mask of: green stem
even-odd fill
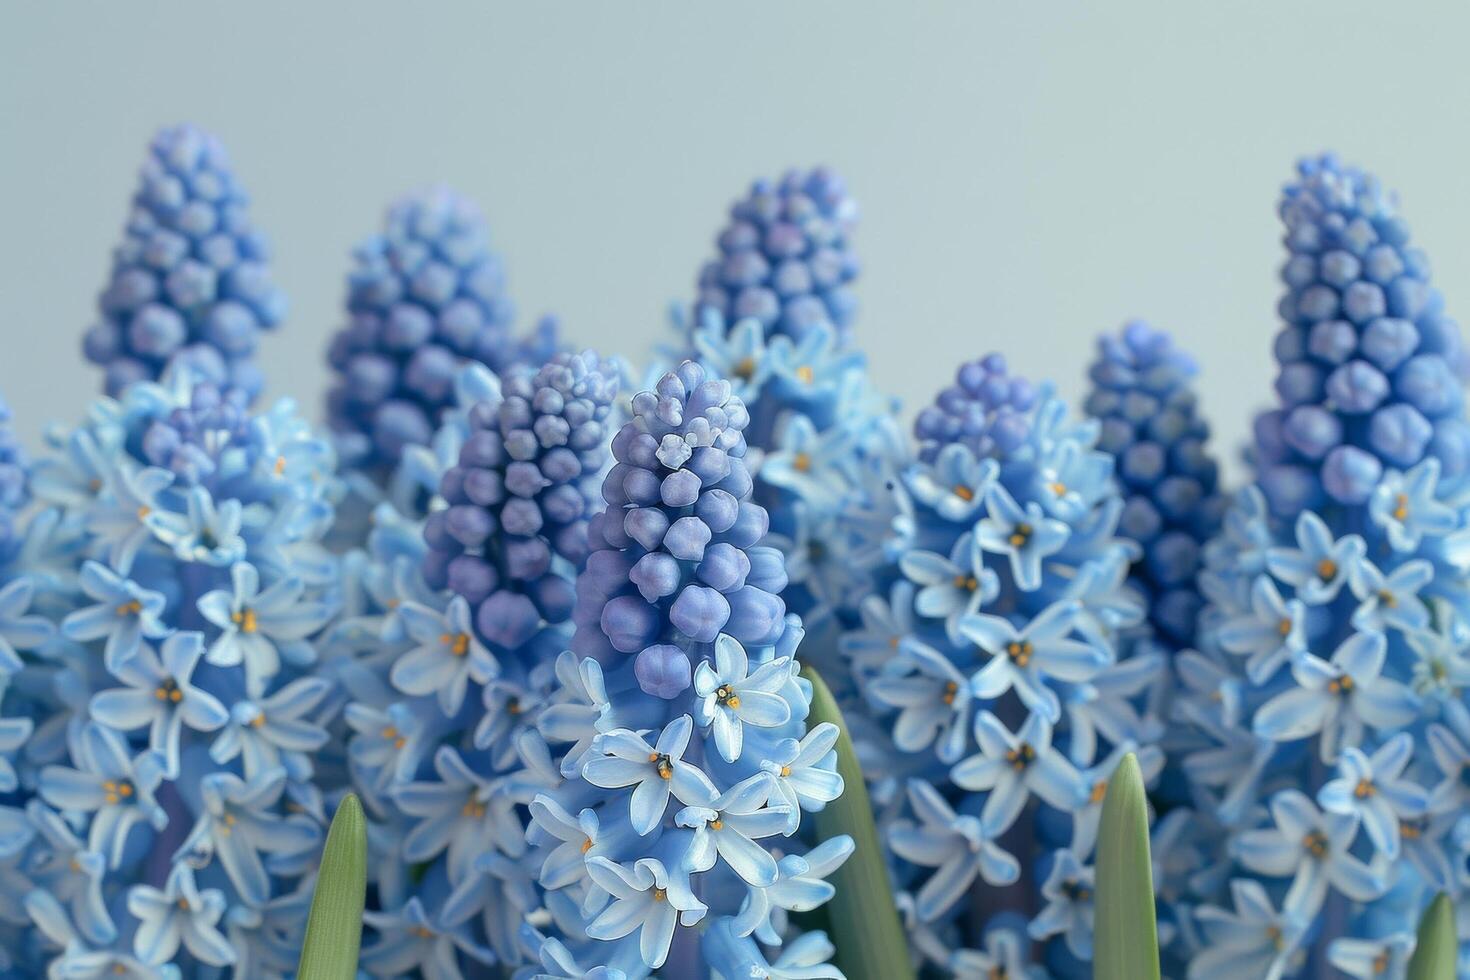
[[[808,725],[830,722],[838,726],[837,770],[844,780],[843,795],[812,816],[819,840],[827,840],[846,833],[854,842],[854,852],[830,878],[837,892],[826,908],[836,952],[835,963],[850,980],[913,980],[915,975],[909,957],[907,940],[893,897],[880,840],[863,776],[844,719],[832,694],[815,669],[808,665],[801,671],[814,687]]]
[[[297,976],[298,980],[354,980],[357,972],[365,898],[367,849],[365,816],[358,796],[349,793],[340,803],[329,828],[310,910]]]
[[[1101,816],[1097,845],[1093,980],[1158,980],[1160,973],[1145,789],[1136,757],[1131,752],[1124,757],[1109,780]]]
[[[1458,949],[1454,911],[1450,898],[1445,893],[1439,893],[1425,911],[1420,922],[1416,947],[1408,969],[1407,980],[1455,980]]]

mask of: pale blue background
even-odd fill
[[[377,226],[383,205],[403,189],[442,179],[477,199],[489,217],[524,318],[555,309],[575,338],[636,357],[664,333],[667,301],[690,297],[692,279],[729,202],[755,175],[822,161],[842,169],[862,204],[859,341],[872,353],[876,380],[915,408],[948,379],[959,360],[1001,348],[1019,369],[1080,394],[1094,334],[1138,314],[1172,329],[1204,362],[1203,400],[1228,448],[1244,439],[1251,410],[1268,399],[1279,245],[1275,198],[1297,155],[1330,147],[1378,171],[1397,189],[1453,310],[1470,309],[1470,6],[1391,3],[747,3],[715,5],[688,3],[0,3],[0,386],[33,443],[46,419],[77,419],[99,379],[78,353],[150,132],[161,123],[191,119],[223,137],[272,240],[293,311],[263,352],[272,392],[294,394],[319,418],[325,342],[338,323],[349,246]]]

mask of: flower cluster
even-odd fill
[[[824,961],[832,948],[819,933],[797,938],[786,913],[816,907],[833,892],[824,879],[852,848],[847,837],[824,842],[803,853],[776,842],[795,840],[803,811],[821,808],[842,791],[834,766],[835,726],[805,727],[811,693],[794,657],[803,630],[780,597],[787,580],[781,552],[758,544],[767,532],[767,512],[751,499],[752,481],[745,462],[748,412],[730,384],[688,360],[631,401],[633,416],[612,441],[615,463],[602,485],[608,508],[591,522],[591,554],[578,581],[574,644],[557,666],[564,679],[563,699],[546,714],[541,732],[558,747],[563,782],[537,795],[531,805],[533,854],[550,915],[542,957],[575,977],[597,964],[626,977],[694,975],[707,969],[723,976],[838,976]]]
[[[1099,356],[1088,372],[1093,386],[1083,407],[1101,423],[1098,447],[1113,456],[1126,499],[1120,526],[1122,534],[1140,545],[1143,553],[1133,570],[1132,581],[1142,589],[1156,636],[1176,649],[1191,645],[1202,600],[1195,584],[1204,542],[1218,533],[1226,499],[1218,490],[1218,466],[1205,449],[1210,429],[1199,413],[1191,382],[1197,370],[1193,360],[1176,347],[1168,335],[1137,321],[1127,324],[1119,335],[1099,338]]]
[[[253,358],[262,331],[274,327],[284,313],[284,296],[269,278],[266,244],[247,218],[248,197],[238,184],[223,147],[216,138],[189,124],[161,129],[152,142],[121,243],[115,251],[110,280],[98,298],[100,321],[86,333],[83,349],[88,360],[106,369],[106,391],[114,397],[133,381],[159,379],[170,364],[183,361],[202,379],[243,390],[253,399],[263,382]]]
[[[842,642],[866,701],[892,735],[882,773],[895,798],[886,833],[917,950],[954,970],[997,954],[966,948],[981,941],[1011,945],[1003,921],[991,920],[976,934],[973,915],[994,905],[979,898],[969,914],[965,897],[988,892],[1000,897],[1032,867],[1043,908],[1029,923],[1029,936],[1048,942],[1048,960],[1066,976],[1091,956],[1091,862],[1105,781],[1125,752],[1136,751],[1150,778],[1161,768],[1158,722],[1143,708],[1147,689],[1163,666],[1163,654],[1148,640],[1143,599],[1127,582],[1138,549],[1116,535],[1124,504],[1113,479],[1113,457],[1098,450],[1099,422],[1069,420],[1067,407],[1050,393],[1008,373],[1004,359],[993,355],[961,367],[955,382],[917,417],[918,453],[894,488],[901,501],[891,589],[863,601],[863,624]]]
[[[1282,409],[1264,415],[1256,429],[1257,482],[1236,494],[1219,535],[1207,546],[1200,586],[1207,597],[1195,650],[1180,654],[1173,720],[1193,743],[1180,761],[1194,792],[1195,809],[1163,852],[1165,898],[1174,897],[1179,939],[1173,954],[1194,973],[1290,972],[1322,957],[1355,977],[1401,968],[1412,948],[1414,923],[1434,891],[1463,894],[1470,836],[1465,777],[1470,757],[1470,716],[1464,693],[1470,678],[1470,572],[1461,543],[1470,533],[1462,397],[1450,363],[1460,343],[1391,197],[1370,177],[1326,157],[1303,162],[1281,205],[1290,256],[1283,270],[1285,328],[1276,341]]]
[[[493,964],[525,965],[540,954],[540,941],[530,942],[521,926],[544,919],[542,891],[528,857],[526,827],[534,794],[561,781],[548,741],[581,713],[565,702],[581,690],[568,646],[574,581],[587,556],[587,525],[601,499],[595,493],[606,464],[620,368],[590,352],[556,354],[534,374],[515,372],[498,385],[478,363],[461,367],[456,386],[462,400],[428,447],[410,447],[403,457],[404,483],[421,488],[435,476],[439,496],[425,514],[379,505],[367,550],[348,556],[361,587],[335,638],[345,646],[349,768],[372,818],[374,896],[362,966],[373,976],[396,977],[414,969],[448,978]]]
[[[1285,324],[1274,347],[1280,367],[1275,386],[1282,406],[1257,418],[1254,449],[1261,488],[1274,515],[1287,518],[1307,509],[1366,505],[1388,471],[1406,471],[1430,455],[1439,460],[1445,478],[1459,480],[1470,466],[1470,429],[1463,417],[1463,391],[1455,369],[1462,353],[1458,327],[1445,313],[1442,295],[1430,284],[1427,258],[1409,243],[1407,226],[1377,178],[1343,166],[1332,156],[1302,161],[1299,181],[1285,190],[1280,209],[1289,257],[1281,272],[1287,289],[1279,308]]]
[[[535,333],[519,343],[510,336],[514,309],[505,294],[504,271],[499,257],[490,251],[487,225],[473,204],[447,188],[439,187],[402,199],[387,211],[384,230],[361,244],[354,253],[355,266],[349,278],[347,300],[348,323],[334,336],[327,357],[338,378],[328,397],[328,415],[345,462],[382,476],[392,473],[406,446],[427,444],[455,403],[454,377],[464,361],[480,362],[499,374],[516,365],[537,366],[559,346],[553,321],[544,321]]]
[[[766,335],[781,335],[800,342],[810,328],[822,325],[836,330],[843,345],[857,305],[849,287],[858,274],[858,262],[847,241],[857,217],[857,207],[840,176],[824,167],[807,171],[791,170],[779,181],[757,180],[747,196],[730,207],[731,222],[718,236],[719,257],[708,262],[698,274],[697,320],[710,313],[729,323],[755,318]]]
[[[749,197],[733,205],[731,224],[717,237],[722,256],[702,270],[695,322],[685,336],[690,355],[712,375],[728,379],[751,416],[745,435],[752,450],[753,498],[771,514],[771,544],[785,553],[790,583],[784,598],[810,631],[805,654],[830,676],[837,676],[836,634],[842,625],[857,621],[857,606],[884,557],[880,549],[868,548],[891,518],[887,488],[904,443],[894,403],[872,388],[863,354],[846,346],[854,309],[849,290],[857,269],[847,241],[857,210],[836,174],[820,169],[807,173],[791,172],[778,185],[757,181]]]
[[[0,874],[6,882],[0,920],[31,923],[25,939],[5,944],[28,974],[162,976],[227,967],[256,978],[290,976],[326,812],[312,756],[328,742],[330,683],[313,674],[317,637],[339,602],[335,563],[317,545],[332,518],[333,456],[286,401],[253,415],[245,392],[191,379],[186,365],[175,365],[159,384],[144,381],[94,405],[83,425],[56,438],[52,453],[35,464],[30,483],[42,510],[27,527],[23,573],[0,590],[0,663],[29,722],[0,721],[0,754],[16,752],[0,774],[0,794],[19,789],[13,809],[0,808]]]

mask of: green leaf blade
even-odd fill
[[[1121,762],[1108,782],[1098,834],[1095,909],[1094,980],[1158,980],[1160,973],[1148,825],[1146,793],[1136,757],[1130,752]]]
[[[328,830],[321,867],[314,891],[297,976],[299,980],[354,980],[357,974],[366,886],[367,842],[366,835],[367,825],[361,802],[355,794],[348,794],[340,803]]]
[[[1458,949],[1453,905],[1448,895],[1440,892],[1425,910],[1420,922],[1416,947],[1408,969],[1407,980],[1455,980]]]
[[[814,687],[808,726],[828,722],[838,726],[837,769],[845,784],[842,796],[812,815],[819,841],[846,834],[854,843],[854,852],[829,878],[837,893],[825,906],[836,951],[835,962],[849,980],[913,980],[915,975],[909,958],[907,937],[897,910],[866,786],[843,716],[834,698],[818,673],[808,665],[801,671]]]

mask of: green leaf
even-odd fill
[[[843,795],[812,816],[818,838],[824,841],[845,833],[853,840],[855,850],[830,879],[837,892],[825,908],[836,948],[835,963],[850,980],[913,980],[915,975],[909,959],[908,943],[894,900],[866,787],[843,717],[831,692],[813,667],[805,666],[802,673],[814,687],[808,726],[828,722],[838,726],[837,769],[845,784]]]
[[[367,842],[365,816],[358,796],[349,793],[340,803],[329,828],[309,915],[297,976],[298,980],[354,980],[357,970],[366,887]]]
[[[1137,759],[1131,752],[1121,762],[1108,782],[1098,835],[1096,867],[1094,980],[1158,980],[1160,973],[1145,790]]]
[[[1416,947],[1408,969],[1407,980],[1455,980],[1458,949],[1453,905],[1447,894],[1439,893],[1426,910],[1420,921]]]

